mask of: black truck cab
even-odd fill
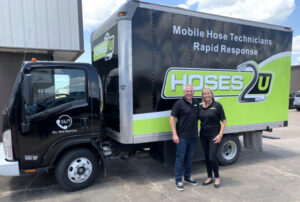
[[[41,170],[48,170],[56,164],[56,177],[59,183],[65,188],[71,190],[76,190],[88,185],[96,177],[93,177],[97,171],[97,155],[101,155],[99,144],[96,143],[100,137],[102,102],[102,92],[101,83],[97,72],[95,68],[89,64],[61,62],[25,62],[22,67],[15,84],[10,103],[3,113],[3,144],[6,162],[1,159],[6,166],[0,166],[0,175],[20,175],[28,173],[37,172]],[[81,153],[85,155],[77,155]]]

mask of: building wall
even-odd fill
[[[81,39],[82,35],[82,14],[81,1],[77,0],[20,0],[16,1],[6,0],[1,0],[0,13],[0,26],[1,32],[0,43],[0,47],[36,49],[57,50],[83,50],[83,44]]]
[[[299,90],[300,90],[300,65],[295,65],[297,66],[292,66],[291,71],[291,80],[290,89],[290,93],[294,93]]]
[[[1,0],[0,13],[0,52],[13,52],[24,53],[24,52],[46,54],[51,51],[54,60],[69,61],[74,61],[84,52],[83,33],[82,6],[81,0],[19,0],[15,1],[9,0]]]

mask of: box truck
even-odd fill
[[[238,158],[241,147],[238,137],[242,134],[245,147],[262,150],[262,131],[287,126],[288,120],[288,102],[287,97],[289,93],[292,35],[291,28],[202,13],[179,8],[134,1],[128,1],[91,34],[92,64],[64,62],[24,62],[17,77],[10,101],[3,114],[3,143],[1,147],[0,174],[14,176],[53,170],[57,181],[65,190],[73,191],[89,186],[95,179],[96,174],[99,169],[106,173],[108,168],[106,163],[108,158],[121,153],[147,149],[152,157],[169,164],[174,161],[175,149],[169,124],[170,111],[174,103],[183,96],[184,85],[190,84],[194,85],[195,97],[201,99],[201,90],[205,87],[209,87],[214,91],[215,99],[223,105],[227,119],[227,125],[218,154],[220,164],[231,164]],[[201,145],[196,150],[195,160],[203,159]]]

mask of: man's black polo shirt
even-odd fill
[[[193,99],[191,104],[183,98],[177,101],[174,105],[171,112],[171,116],[172,116],[176,117],[178,121],[176,125],[176,129],[177,133],[180,138],[194,138],[198,137],[198,117],[199,103],[195,100]]]

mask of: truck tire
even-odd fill
[[[222,139],[220,143],[220,146],[218,152],[218,161],[220,165],[228,165],[232,164],[236,162],[240,154],[241,150],[241,144],[238,138],[238,136],[232,135],[225,135]]]
[[[297,108],[297,111],[300,111],[300,108]]]
[[[57,165],[55,169],[55,177],[57,182],[64,190],[69,191],[74,191],[79,190],[85,188],[89,186],[94,182],[97,175],[99,165],[98,160],[94,153],[87,149],[82,148],[80,149],[70,150],[59,160]]]

